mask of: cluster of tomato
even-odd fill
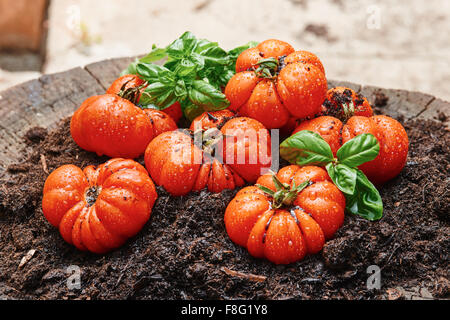
[[[163,111],[142,108],[139,104],[140,95],[148,84],[135,75],[127,75],[116,80],[105,94],[87,99],[73,115],[71,123],[71,133],[75,142],[83,149],[114,158],[97,168],[90,166],[82,170],[72,165],[62,166],[50,174],[44,186],[43,212],[50,223],[59,228],[64,239],[80,249],[100,253],[116,248],[139,231],[148,219],[157,196],[153,181],[175,196],[183,195],[206,188],[214,193],[256,182],[258,186],[248,186],[240,190],[225,211],[225,227],[232,241],[247,248],[251,255],[266,258],[275,263],[292,263],[321,250],[325,241],[333,236],[344,221],[345,196],[332,182],[326,170],[320,167],[291,165],[282,169],[276,174],[262,174],[263,170],[270,168],[271,144],[269,129],[279,128],[289,133],[308,130],[318,133],[330,146],[334,154],[348,140],[363,133],[372,133],[380,144],[379,156],[359,167],[374,183],[380,184],[396,176],[405,164],[408,148],[408,139],[402,126],[394,119],[384,116],[373,116],[372,108],[367,100],[348,88],[335,88],[328,91],[324,68],[318,57],[308,51],[296,51],[288,43],[277,40],[266,40],[255,47],[245,50],[236,60],[236,72],[223,91],[230,103],[229,109],[205,113],[194,120],[189,129],[177,129],[177,123],[182,115],[180,104],[176,103]],[[258,132],[254,140],[240,133],[247,131]],[[145,168],[133,160],[144,154]],[[256,161],[250,161],[253,153],[257,154]],[[243,154],[243,161],[237,160]]]

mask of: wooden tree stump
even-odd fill
[[[88,65],[83,68],[75,68],[65,72],[47,75],[0,92],[0,177],[4,174],[10,164],[20,162],[21,158],[21,151],[25,146],[23,136],[31,128],[37,126],[48,128],[52,128],[63,118],[72,114],[86,98],[98,94],[102,94],[119,74],[135,58],[118,58],[99,62]],[[446,126],[450,127],[450,103],[423,93],[366,86],[341,81],[329,80],[329,87],[340,85],[347,86],[366,96],[372,105],[382,108],[384,113],[396,118],[411,119],[440,119],[446,121]]]

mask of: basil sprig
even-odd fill
[[[235,72],[235,62],[241,52],[256,45],[253,41],[228,52],[221,48],[218,43],[203,39],[198,39],[190,32],[185,32],[182,36],[163,49],[153,45],[152,50],[148,55],[130,64],[121,74],[136,74],[150,84],[145,90],[140,100],[140,104],[144,107],[152,105],[162,110],[171,106],[174,102],[179,101],[186,117],[191,120],[204,111],[222,110],[228,107],[229,103],[222,91]],[[166,62],[161,66],[153,63],[167,58]]]
[[[335,158],[328,143],[318,134],[308,130],[304,130],[297,133],[283,141],[280,146],[280,153],[283,158],[291,163],[302,165],[316,165],[325,167],[334,184],[343,192],[346,198],[346,210],[354,214],[359,215],[369,220],[377,220],[382,217],[383,209],[383,205],[381,197],[377,189],[357,167],[376,158],[379,152],[380,148],[378,141],[372,134],[363,134],[359,135],[345,143],[337,152]]]

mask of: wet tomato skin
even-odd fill
[[[221,131],[224,136],[222,159],[227,164],[247,182],[253,182],[270,168],[271,164],[271,138],[269,132],[262,123],[254,119],[246,117],[238,117],[230,120],[222,126]]]
[[[336,117],[342,121],[346,121],[353,116],[360,116],[369,117],[373,116],[373,111],[371,106],[367,99],[363,96],[357,93],[352,89],[346,87],[338,86],[339,87],[332,88],[327,91],[326,99],[322,106],[322,115],[328,115]],[[345,107],[351,110],[344,110]],[[349,108],[352,107],[353,109]]]
[[[58,168],[49,175],[44,185],[42,207],[44,215],[50,224],[58,228],[64,240],[81,250],[87,250],[98,254],[105,253],[119,247],[129,238],[138,233],[150,217],[152,208],[157,197],[156,189],[145,168],[133,160],[115,158],[97,167],[89,166],[82,170],[78,167],[73,165],[64,165]]]
[[[230,119],[236,115],[226,108],[225,110],[223,110],[212,112],[206,112],[200,115],[193,120],[190,127],[190,130],[194,131],[197,129],[203,129],[205,130],[213,128],[219,128]]]
[[[320,69],[313,65],[300,63],[293,63],[286,66],[280,73],[278,77],[277,90],[286,108],[290,113],[293,116],[297,118],[307,118],[319,113],[327,90],[327,81],[325,75]]]
[[[106,93],[111,94],[119,94],[122,89],[127,89],[136,88],[143,85],[146,82],[140,78],[136,75],[128,74],[129,75],[124,75],[114,80],[110,87],[107,89]]]
[[[166,132],[154,139],[148,146],[145,153],[145,166],[157,185],[161,185],[171,194],[175,196],[185,195],[192,191],[199,191],[205,188],[215,193],[241,186],[247,181],[256,181],[263,167],[270,167],[270,136],[267,130],[260,123],[253,119],[240,117],[234,118],[232,112],[228,110],[217,111],[205,113],[195,119],[190,130],[178,130]],[[220,138],[217,142],[213,155],[205,150],[206,143],[201,145],[194,144],[193,131],[209,130],[217,128],[216,136]],[[253,129],[261,129],[261,131],[254,131],[257,138],[261,135],[268,140],[269,148],[258,147],[258,139],[254,144],[248,143],[253,137],[247,138],[240,134]],[[249,160],[249,154],[254,149],[260,156],[264,155],[269,159],[268,164],[257,162],[252,164]],[[223,140],[223,135],[230,136],[230,140]],[[236,158],[242,159],[242,163],[233,162]],[[243,157],[239,158],[239,151]],[[231,161],[227,162],[228,157]]]
[[[329,144],[334,155],[336,155],[337,150],[342,146],[342,133],[343,123],[339,119],[329,116],[322,116],[314,119],[304,121],[299,124],[292,133],[292,135],[300,131],[307,130],[315,132],[321,135],[324,140]]]
[[[284,61],[285,64],[297,63],[298,62],[305,64],[311,64],[318,68],[321,72],[325,74],[325,70],[323,65],[319,58],[314,54],[310,52],[302,50],[298,51],[296,51],[287,56]]]
[[[407,134],[403,126],[396,120],[388,116],[382,115],[371,116],[373,113],[371,108],[366,99],[358,95],[356,98],[361,100],[360,106],[363,107],[355,113],[364,115],[355,115],[342,121],[336,117],[328,116],[322,116],[301,122],[294,131],[293,134],[303,130],[309,130],[318,133],[330,146],[334,155],[336,155],[337,150],[346,142],[359,135],[365,133],[373,134],[380,144],[380,151],[377,157],[373,160],[365,163],[359,167],[371,181],[377,185],[380,185],[396,177],[402,170],[406,164],[409,146],[409,142]],[[350,101],[356,97],[351,94],[347,93],[346,96],[350,97]],[[340,88],[337,90],[342,93],[344,89]]]
[[[180,196],[185,195],[192,191],[199,191],[207,187],[210,192],[218,193],[226,189],[233,189],[244,184],[244,180],[234,171],[229,167],[221,163],[215,159],[205,157],[201,149],[195,145],[190,133],[178,130],[163,133],[155,139],[149,144],[145,153],[145,166],[157,185],[162,185],[172,196]]]
[[[127,89],[136,88],[140,86],[144,85],[145,81],[140,78],[136,75],[128,74],[130,75],[125,75],[120,77],[115,80],[107,90],[107,93],[112,94],[119,94],[122,89]],[[169,115],[177,124],[182,116],[181,104],[177,101],[172,105],[162,111]],[[137,103],[139,103],[140,95],[139,96]],[[142,88],[143,91],[146,88]]]
[[[173,130],[177,128],[175,122],[169,117],[160,117],[161,113],[160,111],[149,109],[144,111],[129,101],[114,94],[103,94],[105,95],[94,96],[85,100],[72,116],[70,128],[73,139],[81,148],[90,151],[95,152],[99,155],[106,155],[112,157],[135,158],[144,153],[146,147],[151,140],[159,134],[161,128],[169,129]]]
[[[396,120],[388,116],[382,115],[377,115],[369,118],[355,116],[350,119],[344,127],[342,135],[344,143],[361,133],[370,133],[374,134],[380,144],[380,151],[378,156],[373,160],[363,164],[359,167],[374,184],[380,185],[396,177],[403,169],[406,164],[409,146],[409,142],[407,134],[403,126]],[[360,124],[368,121],[364,119],[369,119],[369,123],[362,125]]]
[[[225,89],[225,94],[230,103],[229,109],[239,115],[253,118],[259,121],[268,129],[281,128],[288,123],[290,118],[302,118],[311,117],[321,112],[321,106],[325,98],[327,90],[327,82],[323,66],[318,57],[308,51],[295,51],[293,47],[287,43],[279,40],[270,39],[260,43],[257,47],[245,50],[238,58],[236,64],[236,73],[230,80]],[[277,70],[271,70],[276,74],[270,78],[265,78],[256,73],[261,59],[276,58],[279,64]]]
[[[330,239],[343,223],[344,219],[345,197],[331,182],[325,170],[321,168],[312,166],[301,167],[293,165],[281,169],[277,175],[281,182],[290,184],[299,183],[309,180],[313,183],[299,193],[292,206],[273,209],[271,205],[271,198],[256,186],[251,186],[241,189],[227,207],[224,218],[226,229],[231,240],[235,243],[246,248],[252,256],[259,258],[265,258],[276,264],[289,264],[301,260],[308,254],[316,254],[322,249],[326,239]],[[257,184],[264,186],[275,191],[275,187],[271,176],[267,174],[262,176],[257,180]]]

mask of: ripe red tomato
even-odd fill
[[[202,114],[193,120],[190,127],[191,132],[197,129],[201,129],[205,130],[213,128],[220,128],[230,119],[236,115],[228,109],[212,112],[206,112]]]
[[[88,98],[73,115],[71,121],[71,134],[75,142],[84,150],[95,152],[99,155],[106,155],[112,157],[135,158],[143,154],[148,143],[159,134],[163,130],[173,130],[177,128],[175,122],[168,115],[164,116],[161,111],[150,109],[144,111],[129,101],[114,94],[105,94]]]
[[[271,161],[270,135],[267,130],[256,120],[248,118],[230,118],[231,112],[224,110],[213,112],[205,113],[193,121],[192,129],[196,126],[196,135],[200,135],[200,141],[195,141],[193,131],[181,130],[166,132],[154,139],[148,146],[145,153],[145,166],[157,185],[161,185],[171,194],[177,196],[184,195],[192,191],[198,191],[207,187],[210,192],[220,192],[226,189],[233,189],[238,186],[242,186],[245,181],[256,181],[263,168],[270,167]],[[258,129],[247,136],[244,133],[253,129]],[[255,150],[258,157],[254,158],[250,156]],[[262,159],[268,159],[268,163],[263,163]],[[260,143],[268,143],[262,147]]]
[[[122,91],[129,89],[137,88],[144,85],[145,81],[140,78],[136,75],[129,74],[120,77],[115,80],[107,90],[106,93],[111,94],[117,94],[117,95]],[[137,103],[138,101],[140,99],[137,99]]]
[[[364,97],[356,95],[351,89],[345,88],[339,88],[336,90],[332,90],[329,96],[331,109],[338,116],[345,121],[344,123],[336,117],[328,116],[323,116],[302,122],[295,130],[293,134],[303,130],[309,130],[320,134],[325,141],[330,145],[333,155],[346,142],[358,135],[365,133],[373,134],[377,139],[380,145],[380,151],[378,156],[373,160],[365,163],[359,167],[372,182],[379,185],[397,176],[405,166],[407,158],[409,143],[406,131],[398,121],[390,117],[384,115],[370,116],[373,114],[370,105]],[[342,111],[343,109],[342,104],[348,104],[354,102],[355,108],[349,115],[355,113],[364,115],[357,115],[348,117]],[[336,100],[336,92],[340,93]],[[360,103],[354,101],[359,98]]]
[[[42,207],[44,215],[51,224],[58,228],[64,240],[82,250],[88,250],[95,253],[104,253],[119,247],[129,238],[138,233],[150,217],[152,208],[157,198],[157,194],[153,183],[144,167],[132,160],[118,159],[112,159],[96,168],[90,165],[83,170],[73,165],[65,165],[58,168],[49,175],[44,185]]]
[[[330,89],[327,93],[327,97],[322,106],[323,110],[322,115],[326,115],[333,116],[343,121],[347,120],[353,116],[360,116],[369,117],[373,116],[373,111],[370,104],[367,99],[363,96],[357,93],[353,90],[349,88],[343,87],[337,87]]]
[[[331,181],[326,171],[322,168],[311,166],[300,167],[292,165],[281,169],[277,175],[278,180],[285,185],[284,189],[277,189],[271,175],[267,174],[262,176],[257,180],[257,184],[278,193],[272,196],[255,186],[246,187],[239,191],[227,207],[224,218],[226,229],[231,240],[237,244],[246,248],[252,256],[259,258],[265,258],[277,264],[289,264],[303,259],[305,255],[318,253],[322,248],[326,239],[330,239],[344,222],[345,197]],[[283,198],[281,202],[274,200],[274,196],[279,197],[281,191],[284,196],[294,188],[308,181],[310,181],[303,190],[293,193],[292,197]]]
[[[271,39],[262,42],[257,47],[248,49],[241,53],[236,62],[236,73],[230,80],[225,89],[225,94],[230,103],[229,109],[241,115],[256,119],[269,129],[284,127],[291,117],[298,118],[305,118],[313,116],[319,113],[327,91],[327,82],[322,64],[315,54],[305,51],[296,51],[287,42]],[[264,67],[263,72],[260,67]]]
[[[95,96],[85,100],[73,116],[71,122],[71,133],[74,140],[80,147],[86,150],[95,152],[99,155],[106,155],[112,157],[135,158],[143,154],[147,145],[153,138],[166,131],[174,130],[178,127],[172,117],[165,112],[154,109],[143,109],[139,107],[138,102],[141,96],[141,91],[147,84],[136,75],[125,75],[115,80],[105,95]],[[168,109],[178,117],[177,105],[174,105]],[[178,108],[180,113],[182,108]]]
[[[136,75],[124,75],[115,80],[109,88],[108,87],[107,93],[114,94],[118,94],[122,91],[128,89],[137,88],[144,85],[145,81],[141,79]],[[167,114],[177,123],[178,123],[182,116],[182,112],[180,103],[178,101],[169,107],[162,111]],[[139,103],[140,95],[139,93],[137,100],[136,98],[136,103]],[[144,86],[141,90],[145,90]]]

